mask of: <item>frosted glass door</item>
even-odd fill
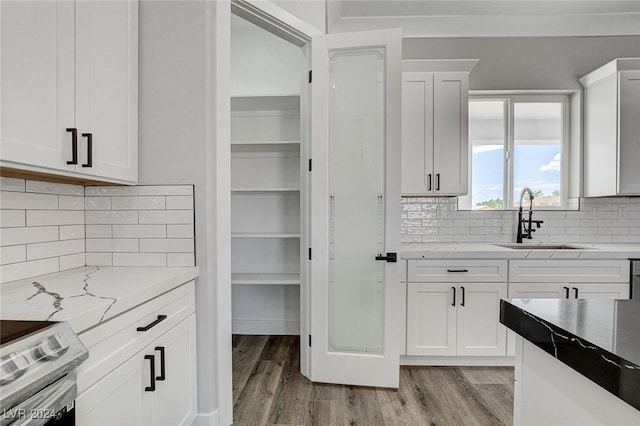
[[[397,387],[399,379],[399,360],[401,323],[400,310],[402,295],[400,263],[390,263],[375,258],[400,251],[400,141],[401,35],[399,29],[358,33],[346,33],[314,37],[313,42],[312,123],[311,222],[311,245],[313,256],[310,262],[311,276],[311,379],[315,381],[372,386]]]
[[[332,351],[381,353],[383,344],[384,286],[384,263],[375,260],[375,255],[384,251],[384,115],[385,111],[384,94],[384,50],[379,48],[346,50],[331,53],[329,60],[329,180],[330,184],[329,225],[329,347]]]

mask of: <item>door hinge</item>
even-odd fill
[[[312,337],[309,333],[308,338],[308,344],[310,348],[312,345]]]
[[[309,70],[308,77],[308,82],[311,83],[312,83],[312,70]]]
[[[308,171],[311,172],[312,170],[312,159],[309,159],[308,164]]]
[[[312,258],[312,250],[310,247],[308,250],[308,259],[311,260]]]

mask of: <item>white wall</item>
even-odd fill
[[[310,25],[322,33],[326,33],[325,29],[326,25],[325,20],[326,9],[325,6],[326,0],[272,0],[272,2],[281,8]]]
[[[403,59],[480,59],[470,75],[469,90],[558,90],[581,89],[578,78],[588,73],[616,57],[640,57],[640,36],[614,36],[610,37],[505,37],[455,38],[419,38],[403,40]]]

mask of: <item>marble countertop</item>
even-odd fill
[[[598,299],[582,300],[548,299],[513,299],[501,301],[500,322],[557,359],[640,411],[640,302],[632,300],[610,300]]]
[[[0,319],[66,321],[77,334],[185,283],[196,278],[199,274],[198,267],[82,267],[76,269],[0,284]]]
[[[579,247],[579,249],[560,250],[548,249],[517,249],[502,247],[498,244],[480,243],[404,243],[402,247],[401,258],[406,260],[419,259],[587,259],[591,260],[600,259],[619,259],[640,258],[640,243],[622,243],[618,244],[610,243],[601,243],[597,244],[587,243],[570,243],[564,244],[573,247]],[[524,243],[523,247],[537,245]]]

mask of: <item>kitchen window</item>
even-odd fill
[[[508,210],[518,208],[521,189],[530,186],[535,196],[533,203],[535,209],[562,209],[567,207],[568,177],[569,118],[569,97],[565,95],[520,94],[504,96],[471,96],[469,103],[469,196],[459,197],[459,208],[469,210]]]

